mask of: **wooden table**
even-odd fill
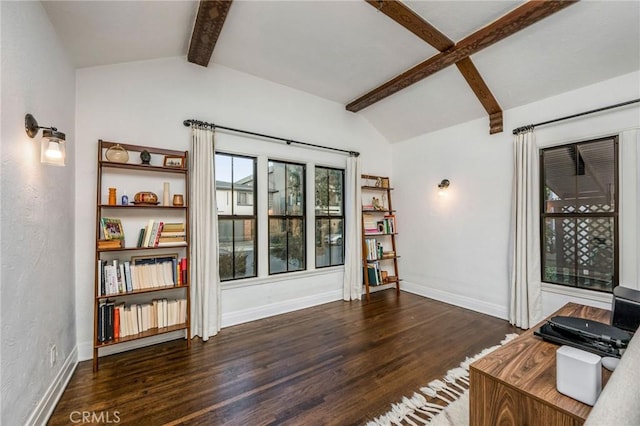
[[[560,346],[543,340],[532,333],[545,321],[543,321],[507,344],[470,365],[470,425],[582,425],[591,410],[590,406],[559,393],[556,389],[556,351]],[[575,316],[594,320],[609,324],[611,311],[569,303],[551,315]],[[611,375],[608,370],[603,369],[603,387]]]

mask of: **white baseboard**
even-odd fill
[[[78,363],[78,351],[76,345],[65,360],[57,375],[41,399],[25,424],[28,425],[45,425],[53,412],[67,385],[73,374]]]
[[[227,313],[222,315],[222,328],[256,320],[268,317],[298,310],[314,306],[339,300],[342,300],[342,290],[338,290],[285,301],[277,302],[272,304],[244,310]]]
[[[404,280],[401,289],[410,293],[433,299],[488,315],[502,319],[508,320],[508,311],[507,307],[491,303],[486,302],[465,296],[419,285],[405,281]]]

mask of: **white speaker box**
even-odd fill
[[[569,346],[561,346],[556,352],[556,382],[557,390],[561,393],[591,406],[594,405],[602,389],[602,380],[601,357],[592,353],[588,352]]]

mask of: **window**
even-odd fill
[[[343,170],[320,167],[315,167],[315,245],[316,267],[324,267],[344,264],[344,205],[343,201],[344,175]]]
[[[268,162],[268,172],[269,204],[268,208],[269,220],[269,273],[272,274],[302,270],[306,269],[305,236],[305,165],[273,161]]]
[[[256,194],[254,190],[256,186],[256,159],[253,158],[216,153],[215,160],[216,196],[218,215],[219,247],[219,269],[221,281],[252,277],[257,276],[256,253],[256,215],[255,200]]]
[[[608,137],[600,139],[544,149],[540,153],[541,187],[541,239],[542,281],[605,292],[611,292],[618,282],[618,137]]]

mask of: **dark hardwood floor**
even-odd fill
[[[50,420],[51,425],[73,425],[83,412],[109,423],[146,425],[361,425],[387,411],[392,403],[412,394],[433,379],[439,378],[469,356],[498,343],[506,334],[517,330],[505,321],[407,293],[395,294],[395,290],[372,293],[371,302],[336,302],[223,329],[217,336],[204,343],[194,338],[190,349],[180,340],[101,358],[100,370],[94,374],[91,361],[80,362]]]

